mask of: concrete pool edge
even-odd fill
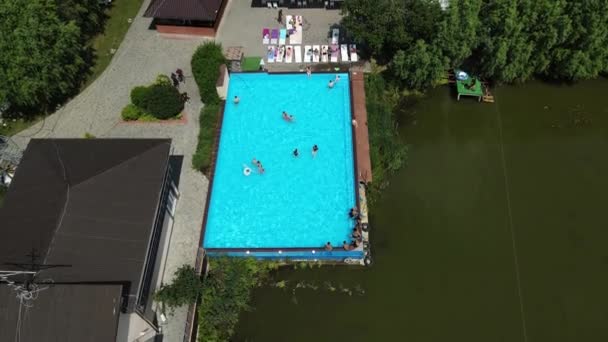
[[[213,190],[214,179],[221,140],[221,134],[224,118],[226,99],[220,101],[220,109],[212,153],[211,165],[208,177],[209,185],[207,193],[203,220],[199,242],[199,247],[205,255],[212,257],[225,255],[235,257],[254,257],[262,259],[325,260],[338,261],[345,264],[371,265],[371,252],[369,246],[369,232],[365,231],[362,246],[353,251],[339,250],[326,251],[324,248],[314,247],[261,248],[205,248],[204,244],[209,213],[210,202]],[[357,151],[356,127],[351,123],[351,140],[353,167],[354,174],[353,183],[355,198],[355,204],[361,214],[360,197],[360,184],[366,186],[364,182],[359,179]],[[315,71],[314,74],[348,74],[349,99],[350,107],[350,121],[355,119],[352,71]],[[234,72],[230,71],[228,75],[237,74],[260,74],[275,75],[302,74],[306,71],[269,72],[265,71],[244,71]],[[366,209],[365,215],[366,219],[368,214]],[[366,92],[363,87],[363,94]]]

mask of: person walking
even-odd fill
[[[278,13],[278,17],[277,20],[279,24],[283,24],[283,14],[282,9],[279,9]]]
[[[179,81],[180,82],[186,83],[185,82],[185,77],[183,73],[182,69],[178,68],[176,71],[177,77]]]
[[[179,81],[175,73],[171,73],[171,79],[173,83],[174,88],[175,87],[179,87]]]

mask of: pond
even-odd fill
[[[494,89],[496,104],[480,104],[467,98],[457,102],[446,86],[433,90],[423,99],[405,108],[400,127],[401,136],[411,145],[409,165],[393,177],[390,187],[372,209],[372,245],[374,265],[368,268],[330,267],[294,271],[282,270],[274,278],[287,282],[254,291],[253,311],[242,314],[234,341],[326,341],[331,340],[366,341],[608,341],[608,210],[608,80],[602,79],[569,86],[532,82],[520,87],[510,86]]]

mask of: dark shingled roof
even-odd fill
[[[215,21],[219,10],[223,0],[152,0],[149,6],[145,12],[143,17],[150,17],[162,19],[198,20],[199,21]]]
[[[20,303],[16,296],[16,292],[7,285],[0,285],[0,341],[16,341],[15,334],[20,331],[20,341],[102,342],[115,341],[118,327],[118,319],[120,311],[121,285],[55,285],[38,292],[38,296],[35,300],[27,302],[30,307],[22,306],[20,311]],[[21,321],[17,320],[21,311]]]
[[[0,211],[0,263],[28,263],[32,261],[27,255],[34,249],[41,256],[38,262],[48,264],[68,264],[72,267],[50,268],[39,273],[38,278],[50,278],[56,283],[82,283],[107,282],[130,284],[129,294],[137,294],[144,267],[169,160],[170,139],[33,139],[29,143]],[[7,265],[1,269],[12,268]]]

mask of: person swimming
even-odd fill
[[[299,156],[299,152],[297,148],[293,151],[293,153],[294,157],[298,157]]]
[[[310,66],[307,66],[306,69],[307,76],[310,77],[312,73],[312,70]]]
[[[355,247],[350,244],[349,244],[345,241],[343,241],[343,249],[347,251],[353,250]]]
[[[330,80],[328,84],[328,88],[333,88],[335,83],[334,80]]]
[[[292,122],[294,121],[294,116],[287,113],[288,112],[283,111],[282,113],[282,117],[285,121]]]
[[[233,102],[234,104],[238,104],[240,101],[239,97],[238,96],[234,96]]]
[[[324,247],[326,251],[331,251],[333,248],[330,242],[328,242],[324,245],[326,246]]]
[[[336,74],[334,82],[336,82],[340,81],[340,77],[341,76],[337,75]]]
[[[315,144],[312,148],[312,157],[314,158],[316,155],[318,151],[318,146]]]

